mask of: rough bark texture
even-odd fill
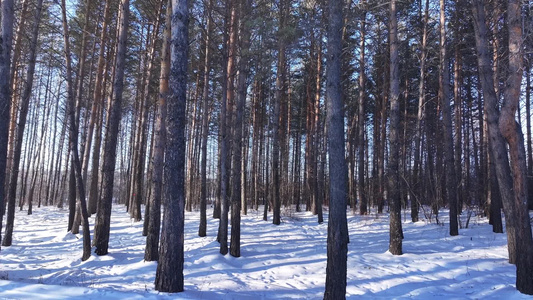
[[[221,123],[222,143],[220,152],[221,164],[221,212],[218,235],[218,240],[220,244],[220,248],[219,252],[225,256],[228,252],[228,220],[229,209],[230,183],[231,151],[230,145],[231,129],[231,120],[232,104],[234,100],[234,87],[235,65],[238,11],[234,1],[228,1],[228,6],[229,28],[227,56],[226,72],[224,76],[223,84],[226,88],[225,97],[221,98],[223,102],[221,110]]]
[[[533,241],[528,206],[527,170],[525,146],[521,126],[514,120],[519,106],[523,68],[521,1],[517,0],[509,0],[507,7],[508,29],[508,40],[509,54],[504,101],[498,125],[501,133],[508,144],[510,157],[514,196],[510,211],[515,219],[516,249],[517,253],[516,258],[517,275],[516,286],[521,293],[533,295]],[[504,206],[505,211],[510,208]]]
[[[9,76],[10,72],[10,63],[14,18],[14,0],[2,0],[1,5],[0,42],[0,187],[4,187],[6,180],[7,147],[9,138],[8,133],[10,116],[11,100],[10,80]],[[5,204],[5,188],[0,188],[0,211],[1,213]],[[0,240],[1,238],[2,216],[4,214],[0,213]]]
[[[231,199],[232,205],[231,212],[231,232],[230,255],[236,257],[240,257],[240,235],[241,207],[242,197],[241,189],[245,182],[241,178],[243,155],[242,157],[243,141],[243,115],[245,107],[245,102],[247,94],[247,86],[246,81],[248,76],[249,64],[248,62],[249,58],[248,51],[249,53],[250,37],[249,18],[245,17],[250,13],[251,5],[251,0],[242,0],[240,4],[242,19],[240,23],[241,41],[240,46],[239,73],[237,83],[237,100],[234,113],[234,129],[232,159],[232,186]]]
[[[170,70],[170,52],[171,24],[172,2],[169,0],[166,12],[166,20],[163,39],[160,77],[159,94],[156,117],[154,149],[152,158],[153,162],[152,185],[152,192],[150,202],[149,222],[148,226],[145,253],[145,261],[155,261],[159,259],[159,239],[161,220],[161,203],[163,192],[163,182],[164,162],[166,135],[167,99],[169,90],[169,86],[168,82]]]
[[[345,151],[343,109],[341,83],[341,71],[342,35],[343,19],[342,14],[343,0],[331,0],[328,2],[329,16],[327,60],[327,79],[326,94],[329,162],[330,184],[330,208],[328,224],[327,252],[326,285],[324,299],[345,299],[346,287],[348,235],[346,211],[347,205],[347,188],[346,184],[347,168],[345,157]]]
[[[108,108],[108,114],[104,145],[104,152],[102,170],[102,193],[97,206],[97,214],[95,222],[95,243],[96,248],[95,253],[98,255],[106,255],[108,250],[111,212],[116,159],[118,132],[121,116],[121,111],[122,95],[124,84],[124,72],[126,52],[126,45],[128,29],[129,15],[129,0],[122,0],[120,5],[121,17],[118,29],[119,31],[119,36],[116,59],[115,74],[113,85],[113,91]]]
[[[392,0],[390,4],[390,19],[389,23],[390,45],[390,135],[389,139],[390,143],[390,154],[388,164],[388,199],[390,210],[390,236],[389,251],[394,255],[402,255],[402,235],[400,187],[399,164],[400,137],[399,133],[400,127],[400,120],[399,97],[400,93],[399,82],[399,66],[397,28],[396,1]]]
[[[505,101],[500,117],[498,110],[498,99],[494,86],[494,77],[488,49],[488,33],[483,1],[475,0],[472,5],[476,35],[476,45],[480,78],[485,104],[490,145],[494,162],[501,196],[506,219],[508,242],[509,261],[516,264],[517,270],[516,288],[522,293],[533,294],[532,268],[532,240],[530,222],[527,207],[527,190],[525,186],[526,179],[525,154],[523,137],[514,118],[518,104],[521,76],[521,59],[520,55],[521,31],[519,18],[520,12],[518,1],[509,1],[508,11],[509,21],[509,73],[505,93]],[[509,146],[509,150],[511,158],[511,167],[509,162],[505,138]]]
[[[165,194],[165,207],[162,226],[160,252],[155,281],[155,289],[162,292],[183,292],[184,284],[183,270],[184,262],[184,217],[185,195],[185,131],[186,117],[185,113],[186,103],[187,79],[188,45],[188,26],[189,20],[187,0],[172,0],[171,45],[171,64],[169,84],[172,88],[167,101],[167,142],[165,168],[166,167],[167,190]]]

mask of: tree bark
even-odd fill
[[[221,162],[221,216],[219,224],[218,239],[220,246],[220,253],[225,256],[228,252],[228,242],[227,244],[230,192],[231,150],[230,146],[231,128],[231,119],[232,105],[234,101],[235,87],[234,87],[236,47],[237,39],[238,9],[236,4],[236,0],[228,0],[227,5],[228,14],[225,18],[229,18],[228,25],[228,34],[227,38],[228,44],[226,62],[225,66],[226,68],[225,78],[222,83],[226,86],[225,95],[222,99],[223,103],[221,110],[222,118],[221,117],[222,139],[221,152],[220,156]]]
[[[326,284],[324,299],[345,299],[346,289],[348,234],[346,211],[347,205],[347,188],[346,184],[347,172],[347,167],[345,158],[344,121],[341,81],[342,30],[343,24],[342,10],[343,0],[329,0],[328,5],[329,16],[328,33],[327,64],[326,75],[327,80],[326,95],[327,114],[329,167],[330,181],[330,210],[328,224],[327,253]]]
[[[242,0],[239,7],[241,19],[239,29],[241,35],[237,84],[237,99],[234,114],[234,127],[232,159],[232,183],[231,200],[232,204],[231,211],[231,232],[230,255],[236,257],[240,257],[240,237],[241,205],[241,189],[245,182],[241,180],[242,164],[244,157],[242,156],[243,142],[243,116],[247,92],[247,86],[246,82],[248,75],[249,66],[248,59],[249,61],[250,31],[248,14],[251,13],[251,0]]]
[[[520,13],[520,7],[517,1],[509,1],[508,11],[509,21],[509,77],[505,93],[505,101],[500,117],[498,110],[498,99],[494,86],[494,78],[488,50],[488,33],[483,2],[476,0],[472,6],[476,36],[476,46],[478,57],[479,72],[485,104],[492,157],[495,163],[495,168],[507,223],[507,229],[509,261],[517,265],[517,288],[521,293],[533,294],[532,274],[533,268],[531,264],[533,255],[531,230],[527,207],[527,190],[525,186],[525,155],[523,138],[514,118],[518,104],[521,76],[521,51],[519,46],[521,42]],[[509,146],[512,168],[509,163],[507,150],[506,139]]]
[[[19,171],[24,132],[32,89],[34,76],[37,52],[37,41],[39,30],[39,25],[41,20],[42,0],[38,0],[35,13],[34,26],[32,32],[29,53],[28,67],[26,77],[26,83],[20,103],[20,115],[18,119],[15,142],[13,162],[12,163],[9,183],[7,191],[7,201],[8,205],[6,225],[6,232],[1,246],[11,246],[15,215],[16,193],[19,175]],[[11,117],[17,119],[16,115]]]
[[[166,160],[165,164],[168,184],[165,196],[165,207],[163,219],[160,250],[155,282],[155,289],[161,292],[183,292],[184,240],[185,170],[185,132],[186,116],[185,112],[186,104],[187,76],[188,50],[188,28],[189,20],[187,0],[172,0],[171,45],[171,59],[169,85],[173,87],[170,92],[167,102],[167,137]]]
[[[64,37],[65,49],[66,71],[67,93],[67,107],[69,122],[69,146],[72,165],[75,171],[76,185],[82,213],[83,223],[83,252],[82,261],[87,260],[91,254],[91,244],[89,226],[87,206],[85,198],[85,190],[83,182],[81,166],[78,150],[78,133],[76,123],[76,106],[73,87],[69,33],[68,23],[66,13],[66,7],[65,0],[61,0],[61,5]]]
[[[6,182],[7,147],[9,138],[8,134],[10,115],[11,97],[10,80],[9,76],[10,72],[10,64],[14,16],[14,0],[2,0],[0,5],[1,9],[0,38],[1,36],[0,45],[0,187],[4,187]],[[2,211],[5,204],[5,188],[0,188],[0,206]],[[0,239],[1,237],[1,228],[3,214],[0,212]]]
[[[159,258],[159,238],[161,219],[161,201],[163,197],[163,183],[164,163],[166,136],[167,98],[169,94],[169,84],[168,82],[170,70],[170,48],[171,30],[172,2],[169,0],[167,5],[161,59],[160,83],[159,88],[159,97],[157,107],[156,122],[154,134],[155,134],[155,141],[153,154],[152,158],[153,162],[152,185],[152,192],[150,200],[150,210],[145,252],[145,261],[157,261]]]
[[[100,46],[98,58],[96,76],[93,95],[92,99],[93,101],[88,132],[88,142],[86,143],[84,152],[85,156],[83,163],[84,180],[87,182],[87,173],[89,162],[89,154],[91,151],[92,138],[95,125],[97,128],[94,140],[94,148],[92,160],[92,168],[91,185],[89,190],[88,209],[90,215],[96,213],[97,196],[95,191],[93,188],[93,180],[97,185],[98,179],[98,162],[95,167],[95,161],[99,162],[99,151],[101,144],[101,126],[98,125],[103,117],[102,112],[103,101],[102,96],[102,83],[105,76],[104,70],[105,62],[105,56],[104,58],[107,33],[107,26],[109,22],[110,14],[110,1],[106,0],[105,3],[104,14],[100,38]]]
[[[115,66],[115,72],[112,95],[109,104],[107,117],[102,170],[102,195],[97,206],[97,216],[95,222],[95,244],[96,248],[95,253],[98,255],[106,255],[108,251],[111,212],[113,196],[114,178],[117,148],[118,132],[121,116],[121,109],[122,95],[124,84],[124,76],[125,60],[127,48],[126,47],[129,19],[129,0],[121,0],[120,7],[121,16],[118,28],[118,43]]]
[[[504,100],[498,126],[503,137],[508,142],[512,175],[512,186],[514,194],[513,203],[506,207],[504,202],[504,209],[510,211],[515,219],[517,280],[516,281],[517,290],[523,293],[533,295],[533,241],[528,206],[527,170],[524,139],[520,125],[516,122],[515,117],[520,103],[523,63],[521,1],[517,0],[509,0],[507,4],[508,32],[508,71],[504,94]]]
[[[284,121],[286,117],[286,99],[285,95],[286,67],[286,43],[285,38],[282,33],[286,25],[286,11],[289,4],[287,0],[281,0],[279,3],[279,17],[278,40],[278,58],[276,76],[275,102],[274,106],[273,123],[273,163],[272,167],[274,196],[273,201],[273,224],[280,225],[281,221],[281,198],[285,175],[283,174],[284,168],[283,158],[285,157],[285,126]],[[280,155],[282,156],[281,162]]]
[[[388,196],[390,211],[390,236],[389,251],[394,255],[402,255],[402,236],[401,209],[399,167],[399,161],[400,139],[399,135],[400,125],[399,94],[400,96],[399,81],[399,69],[398,48],[397,27],[396,4],[396,0],[391,0],[390,5],[390,21],[389,25],[390,45],[390,135],[389,139],[390,143],[390,154],[388,162],[388,185],[389,189]]]

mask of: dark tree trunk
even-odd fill
[[[425,4],[423,22],[421,51],[419,84],[418,87],[418,107],[414,142],[415,146],[414,159],[412,188],[414,191],[411,198],[411,216],[412,222],[417,222],[419,219],[419,208],[423,192],[422,191],[422,182],[423,178],[422,173],[421,143],[422,129],[422,124],[424,116],[425,96],[425,85],[426,69],[428,24],[429,14],[429,0],[425,0]]]
[[[83,183],[81,162],[79,157],[78,148],[78,133],[76,123],[76,106],[73,88],[70,45],[68,23],[66,15],[66,7],[65,0],[61,0],[62,11],[62,15],[65,49],[67,93],[67,107],[69,123],[69,146],[72,165],[75,171],[76,183],[77,191],[79,199],[83,221],[83,253],[82,260],[85,261],[91,256],[91,245],[87,206],[85,196],[85,188]]]
[[[222,99],[223,102],[221,110],[221,126],[222,138],[221,153],[220,157],[221,161],[221,215],[219,224],[218,239],[220,246],[220,253],[224,255],[228,254],[228,233],[230,190],[231,150],[230,146],[231,134],[231,125],[232,121],[231,114],[234,100],[235,90],[234,84],[236,56],[236,51],[238,23],[238,9],[236,0],[227,1],[227,14],[229,29],[229,35],[225,37],[228,39],[227,57],[223,58],[228,62],[225,64],[226,70],[224,76],[223,84],[226,87],[225,94]]]
[[[357,147],[358,159],[357,163],[358,171],[357,192],[360,203],[360,209],[359,211],[361,215],[366,215],[368,212],[368,202],[365,191],[365,121],[366,117],[365,112],[365,87],[366,83],[365,66],[365,35],[366,11],[363,7],[363,13],[360,30],[361,31],[360,46],[360,55],[359,60],[360,66],[359,89],[358,114],[358,138]],[[365,5],[364,0],[361,5]]]
[[[0,220],[0,240],[1,238],[2,220],[5,203],[5,191],[6,175],[7,149],[8,141],[11,99],[10,78],[10,63],[14,16],[14,0],[4,0],[1,5],[0,42],[0,188]]]
[[[19,175],[19,171],[23,140],[24,133],[29,105],[30,99],[32,93],[33,81],[35,70],[37,51],[37,42],[39,31],[39,25],[41,20],[42,0],[39,0],[36,7],[34,25],[32,32],[29,53],[28,68],[26,76],[26,84],[24,88],[22,97],[20,101],[20,114],[18,120],[16,134],[14,151],[8,188],[7,189],[7,196],[8,210],[6,226],[6,233],[2,242],[2,246],[11,246],[15,215],[16,193]],[[0,207],[3,207],[2,201],[0,201]],[[17,119],[15,115],[11,117]]]
[[[517,277],[516,283],[517,290],[525,294],[533,295],[533,240],[528,207],[527,171],[525,146],[523,134],[520,126],[515,119],[520,102],[523,67],[522,28],[522,1],[516,0],[509,0],[507,4],[508,30],[508,73],[505,86],[505,95],[498,126],[502,135],[507,142],[509,148],[512,176],[512,186],[514,194],[513,204],[506,206],[504,202],[504,209],[509,211],[515,219],[516,257]]]
[[[240,22],[241,41],[239,65],[239,73],[237,81],[237,99],[234,114],[234,127],[232,159],[232,183],[231,200],[232,204],[231,211],[231,232],[230,255],[236,257],[240,257],[240,245],[241,197],[242,197],[241,190],[242,186],[247,183],[241,180],[242,164],[244,157],[242,157],[243,139],[243,115],[245,106],[245,102],[247,94],[247,86],[246,82],[248,75],[249,64],[248,62],[249,58],[250,32],[248,15],[251,11],[251,0],[242,0],[240,3],[240,14],[242,18]]]
[[[445,17],[445,0],[440,0],[440,52],[439,75],[439,91],[438,95],[440,104],[442,109],[442,116],[444,140],[444,149],[446,188],[446,192],[449,206],[450,226],[450,236],[458,235],[457,204],[457,192],[455,168],[454,164],[453,131],[449,94],[450,96],[449,85],[449,68],[448,59],[446,53],[446,40]]]
[[[346,184],[347,172],[347,167],[345,158],[344,119],[341,83],[341,71],[342,35],[343,19],[342,14],[343,0],[329,0],[328,5],[329,14],[328,35],[327,62],[326,76],[327,80],[326,94],[329,167],[330,181],[330,210],[328,224],[327,253],[326,284],[324,299],[345,299],[346,289],[348,234],[346,211],[347,207],[347,188]]]
[[[480,77],[485,104],[492,157],[494,161],[507,224],[508,249],[510,262],[516,264],[517,270],[516,288],[522,293],[533,294],[532,268],[533,244],[530,223],[527,207],[527,200],[525,154],[523,137],[514,118],[518,105],[521,77],[521,47],[517,45],[521,44],[520,7],[518,1],[509,1],[508,10],[509,22],[509,77],[505,91],[505,101],[500,117],[497,109],[498,105],[498,98],[494,86],[493,72],[488,51],[488,33],[483,2],[476,0],[472,5],[476,35],[476,44]],[[509,145],[512,166],[509,164],[506,141]]]
[[[283,158],[285,158],[285,152],[286,130],[285,126],[286,112],[286,97],[285,93],[286,71],[286,39],[280,32],[285,29],[286,21],[286,13],[289,5],[288,0],[281,0],[279,3],[279,27],[278,32],[279,36],[278,45],[278,57],[276,77],[275,99],[273,119],[273,163],[272,167],[273,177],[273,189],[274,189],[272,206],[273,212],[273,224],[278,225],[281,223],[281,199],[282,195],[281,190],[284,190],[285,179]],[[282,156],[280,162],[280,155]]]
[[[97,216],[95,222],[95,243],[96,248],[95,253],[98,255],[106,255],[108,252],[110,225],[111,212],[113,196],[113,191],[117,148],[118,132],[121,116],[121,109],[122,95],[124,84],[124,74],[126,51],[126,45],[129,20],[129,0],[122,0],[120,5],[121,17],[118,29],[119,35],[116,59],[115,73],[113,85],[113,92],[109,103],[104,145],[104,150],[102,170],[102,195],[97,206]]]
[[[165,207],[163,219],[160,250],[155,282],[155,289],[161,292],[181,292],[184,288],[183,268],[184,264],[184,217],[185,195],[185,141],[187,73],[188,53],[188,28],[189,20],[187,0],[172,0],[171,45],[171,59],[169,83],[172,88],[167,101],[167,136],[166,159],[165,163],[167,188],[165,195]]]
[[[99,162],[99,151],[101,144],[101,126],[98,125],[103,117],[101,107],[103,106],[102,87],[103,78],[105,77],[104,71],[105,59],[104,55],[107,33],[107,26],[109,21],[110,9],[110,1],[106,0],[105,4],[103,21],[102,26],[102,30],[100,38],[100,47],[97,65],[96,78],[94,86],[93,99],[92,97],[93,102],[91,110],[90,122],[88,132],[88,142],[86,143],[85,154],[85,158],[83,161],[84,181],[88,182],[87,177],[88,177],[87,173],[89,162],[89,154],[91,151],[92,138],[95,126],[96,126],[96,134],[94,134],[94,148],[92,160],[92,170],[91,183],[89,191],[88,208],[89,214],[93,214],[96,213],[97,195],[93,188],[93,182],[94,180],[96,185],[98,181],[98,163],[94,164],[95,160]]]
[[[390,236],[389,251],[394,255],[402,255],[402,238],[401,209],[400,188],[399,165],[400,135],[399,137],[400,123],[399,96],[400,95],[399,80],[399,69],[397,27],[396,5],[396,1],[392,0],[390,4],[390,21],[389,25],[390,43],[390,135],[389,139],[390,143],[390,154],[388,162],[388,196],[390,211]]]
[[[213,0],[209,0],[209,5],[207,11],[207,27],[205,47],[204,76],[204,85],[202,93],[203,106],[202,125],[201,159],[200,173],[201,179],[200,202],[200,221],[198,234],[201,238],[207,235],[207,215],[206,211],[207,205],[207,146],[209,131],[209,85],[211,66],[211,41],[210,34],[213,30],[213,25],[211,13],[213,5]]]

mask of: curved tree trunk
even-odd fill
[[[476,36],[476,46],[481,85],[484,97],[491,151],[494,160],[497,178],[506,218],[506,226],[508,241],[509,262],[517,265],[517,288],[521,293],[533,294],[533,285],[531,280],[533,247],[530,223],[527,207],[527,190],[525,186],[525,155],[523,137],[516,124],[514,117],[518,103],[520,89],[521,71],[521,60],[519,44],[521,40],[521,31],[519,18],[520,12],[518,1],[510,1],[508,9],[509,19],[509,81],[505,93],[505,102],[500,117],[498,110],[498,98],[494,86],[494,77],[488,49],[488,32],[483,1],[475,0],[472,6]],[[505,138],[509,144],[512,168],[510,167]]]

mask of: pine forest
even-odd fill
[[[533,293],[533,151],[531,99],[533,94],[533,3],[527,0],[83,0],[0,0],[0,298],[45,299],[434,299],[528,299]]]

